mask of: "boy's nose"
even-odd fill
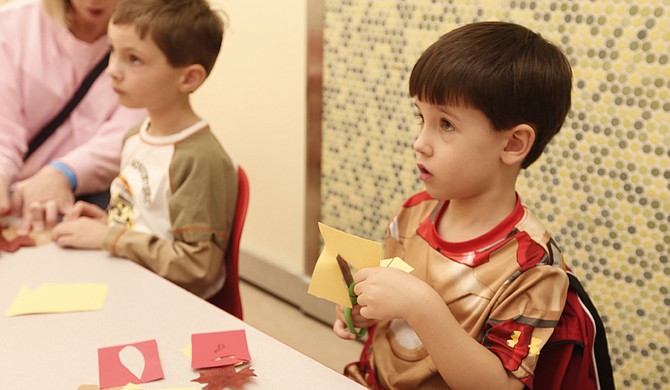
[[[431,150],[429,145],[427,132],[422,126],[422,128],[413,145],[414,150],[418,154],[429,155]]]
[[[105,71],[108,76],[113,79],[118,79],[119,74],[118,71],[117,63],[113,54],[112,54],[109,59],[108,65]]]

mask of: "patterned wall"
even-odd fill
[[[371,239],[382,240],[388,218],[405,198],[422,188],[415,174],[412,145],[418,127],[406,89],[411,68],[423,50],[446,31],[471,21],[502,20],[523,24],[562,46],[571,61],[574,73],[573,106],[564,127],[543,156],[520,179],[521,198],[543,219],[565,252],[572,267],[585,284],[605,321],[618,388],[660,389],[670,387],[670,263],[670,128],[670,0],[639,0],[635,2],[610,0],[584,1],[545,0],[532,1],[326,0],[324,59],[324,97],[322,175],[322,220],[330,225]]]

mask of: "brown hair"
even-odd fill
[[[139,36],[143,39],[149,34],[152,39],[165,55],[169,63],[174,67],[180,67],[195,64],[201,64],[209,75],[219,53],[223,38],[224,26],[224,14],[212,10],[206,0],[121,0],[118,5],[112,17],[111,22],[116,25],[128,24],[135,26]]]
[[[539,158],[548,142],[559,132],[571,105],[572,71],[568,60],[558,47],[523,26],[502,22],[479,22],[460,27],[442,36],[423,53],[415,65],[410,76],[409,91],[411,96],[435,105],[454,104],[464,104],[482,111],[490,121],[495,130],[503,131],[520,124],[530,125],[535,130],[535,141],[530,151],[522,163],[522,168],[526,168]]]

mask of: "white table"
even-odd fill
[[[142,384],[142,388],[194,387],[200,389],[203,385],[190,381],[199,375],[190,366],[190,360],[180,352],[189,345],[192,333],[245,329],[251,358],[251,365],[257,376],[249,380],[244,389],[362,389],[358,385],[331,369],[270,337],[203,300],[130,261],[112,257],[101,251],[67,250],[50,244],[40,247],[22,248],[14,254],[0,253],[0,389],[29,390],[55,389],[60,390],[73,390],[84,384],[98,384],[98,348],[156,339],[165,379],[159,381]],[[100,311],[6,317],[5,312],[17,295],[22,284],[35,288],[42,284],[51,283],[73,283],[80,282],[107,283],[109,287],[104,308]]]

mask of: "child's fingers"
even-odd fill
[[[350,332],[349,331],[345,323],[339,319],[338,319],[334,322],[333,329],[334,333],[339,337],[346,340],[352,340],[356,339],[356,336]]]
[[[52,238],[55,243],[61,247],[72,247],[74,244],[73,240],[73,236],[61,234],[62,235],[55,236],[57,235],[52,235]]]
[[[354,282],[357,284],[365,280],[368,276],[375,268],[362,268],[355,273],[354,278]]]
[[[85,202],[79,201],[78,201],[64,213],[63,220],[64,221],[74,220],[75,219],[86,214],[85,209],[86,205]]]

